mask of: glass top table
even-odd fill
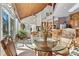
[[[52,39],[54,38],[48,38],[49,41],[46,42],[50,42],[46,44],[45,42],[45,44],[46,46],[47,44],[46,48],[41,48],[44,46],[44,44],[43,44],[44,42],[43,43],[41,42],[37,42],[37,41],[32,39],[28,39],[25,41],[25,45],[30,48],[34,50],[38,51],[51,52],[60,51],[66,48],[68,44],[69,43],[61,41],[57,42],[57,44],[56,45],[52,47],[52,46],[49,47],[48,44],[51,45],[54,43],[53,42],[52,43],[50,39],[54,40]],[[36,43],[37,43],[37,44],[36,45]],[[38,44],[40,45],[37,45]],[[41,47],[41,46],[42,46],[42,47]]]

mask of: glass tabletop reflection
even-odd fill
[[[34,50],[38,51],[51,52],[60,51],[66,48],[68,44],[68,43],[61,41],[55,42],[53,39],[53,38],[48,38],[47,43],[41,40],[41,42],[37,42],[40,41],[40,40],[37,41],[32,39],[28,39],[25,41],[25,45],[30,48]],[[54,42],[58,44],[56,44],[54,46]],[[50,40],[52,39],[52,41]],[[53,44],[53,45],[52,46],[52,44]]]

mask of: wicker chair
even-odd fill
[[[75,29],[71,29],[67,28],[69,29],[63,29],[62,36],[60,37],[62,37],[61,41],[63,41],[67,43],[68,44],[66,48],[64,50],[58,51],[59,54],[65,56],[69,55],[69,50],[72,44],[73,40],[75,37]]]
[[[1,39],[1,44],[7,56],[35,56],[35,55],[34,51],[26,49],[24,52],[18,55],[16,54],[18,54],[16,49],[15,46],[14,42],[13,41],[12,37],[9,36],[5,37],[2,41]],[[23,53],[24,53],[24,54],[23,55]]]

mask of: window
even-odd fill
[[[8,29],[9,31],[8,27],[9,23],[8,22],[9,18],[7,13],[3,10],[2,12],[2,16],[3,24],[3,36],[10,34],[9,33],[9,32]]]

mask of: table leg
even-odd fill
[[[34,53],[38,56],[56,56],[57,54],[56,53],[51,51],[52,52],[48,52],[38,51],[34,51],[37,53]]]
[[[48,52],[38,51],[38,56],[52,56],[52,52]]]

